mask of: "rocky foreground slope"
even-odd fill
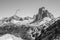
[[[59,37],[60,35],[60,17],[56,18],[54,18],[54,16],[49,12],[47,12],[49,11],[44,8],[46,7],[41,7],[40,9],[39,7],[38,14],[34,15],[33,18],[29,17],[22,18],[17,16],[18,15],[16,15],[9,17],[4,18],[0,20],[0,37],[6,34],[10,34],[13,35],[18,38],[22,38],[24,40],[51,40],[60,39]]]

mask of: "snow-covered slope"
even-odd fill
[[[41,30],[40,29],[44,28],[45,29],[46,29],[51,25],[54,23],[56,22],[54,21],[60,20],[60,17],[56,18],[54,18],[54,17],[51,13],[46,10],[44,9],[46,8],[41,7],[43,8],[39,8],[38,14],[36,14],[33,18],[29,17],[25,17],[23,18],[16,15],[10,16],[12,17],[7,17],[0,20],[0,24],[1,28],[3,26],[7,27],[4,25],[9,25],[9,27],[12,25],[14,25],[14,28],[17,24],[19,27],[21,27],[21,26],[21,25],[29,27],[32,27],[33,29],[33,31],[31,30],[28,31],[28,33],[34,32],[35,33],[41,34]],[[21,31],[20,29],[19,31]],[[30,35],[32,35],[31,33]],[[24,27],[22,27],[22,28],[23,28]],[[8,27],[8,29],[9,29],[9,28]],[[39,28],[39,31],[38,29]],[[16,31],[16,30],[15,29],[15,31]],[[19,25],[20,25],[20,26],[19,26]]]
[[[22,18],[23,17],[19,17],[16,15],[12,15],[14,16],[4,18],[0,20],[0,25],[10,23],[22,25],[26,25],[35,26],[37,25],[38,26],[45,23],[45,22],[49,21],[54,18],[54,16],[46,10],[42,10],[46,8],[41,7],[43,8],[39,8],[38,14],[36,14],[34,18],[28,17],[30,16],[26,17]],[[43,18],[43,16],[44,16],[44,17]]]

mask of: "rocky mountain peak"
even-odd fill
[[[40,20],[41,21],[46,17],[50,17],[48,18],[53,19],[54,18],[53,14],[51,14],[47,9],[46,11],[45,7],[41,7],[40,9],[39,7],[38,14],[34,15],[35,17],[34,23],[35,22]]]

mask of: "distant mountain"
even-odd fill
[[[39,7],[38,14],[34,15],[35,19],[32,23],[33,23],[40,20],[41,21],[44,19],[42,18],[49,17],[51,19],[55,18],[54,17],[50,12],[47,12],[49,11],[44,8],[46,7],[41,7],[40,9]]]
[[[38,14],[34,15],[33,18],[32,18],[28,16],[23,18],[16,15],[14,15],[10,17],[3,18],[0,22],[5,23],[11,22],[14,23],[27,24],[36,24],[41,22],[42,20],[43,22],[43,18],[45,21],[45,18],[52,19],[54,19],[54,16],[49,12],[47,12],[49,11],[44,8],[46,7],[41,7],[40,9],[39,7]]]
[[[39,7],[38,14],[34,15],[33,18],[32,18],[28,16],[23,18],[16,15],[14,15],[10,17],[6,17],[1,19],[0,22],[0,35],[6,34],[8,34],[6,33],[11,34],[17,37],[21,37],[23,39],[32,40],[30,39],[41,40],[39,39],[43,40],[50,40],[52,38],[50,37],[54,38],[52,37],[57,35],[56,34],[60,32],[59,29],[60,31],[59,27],[60,29],[60,17],[54,18],[54,16],[49,12],[47,12],[49,11],[44,8],[46,7],[41,7],[40,9]],[[52,34],[52,35],[51,36],[51,34]],[[55,35],[53,35],[53,34],[54,34]],[[49,38],[50,38],[50,39],[49,39]]]
[[[13,24],[17,23],[24,24],[29,23],[34,20],[33,18],[29,17],[25,17],[23,18],[16,15],[12,15],[14,16],[4,18],[0,20],[0,23],[3,23],[1,24],[6,23],[15,23]]]

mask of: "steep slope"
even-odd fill
[[[35,15],[35,20],[32,22],[41,21],[43,20],[43,18],[48,17],[51,19],[55,18],[54,17],[50,12],[47,12],[49,11],[44,8],[46,7],[41,7],[40,9],[39,7],[38,14]]]
[[[59,24],[60,24],[60,17],[57,18],[54,18],[54,16],[50,12],[48,12],[48,10],[45,9],[45,7],[41,7],[41,8],[39,8],[39,10],[38,10],[38,14],[36,14],[34,18],[31,18],[31,17],[24,17],[23,19],[22,17],[19,17],[17,15],[14,15],[10,17],[7,17],[0,20],[0,36],[5,35],[5,34],[11,34],[11,35],[14,35],[14,36],[19,38],[19,37],[22,38],[23,40],[52,40],[52,38],[50,38],[53,35],[54,37],[55,35],[53,35],[54,34],[57,33],[58,34],[58,32],[60,32],[59,29],[60,27],[59,27]],[[58,32],[56,32],[56,30],[58,31]],[[55,29],[57,29],[55,30]]]

